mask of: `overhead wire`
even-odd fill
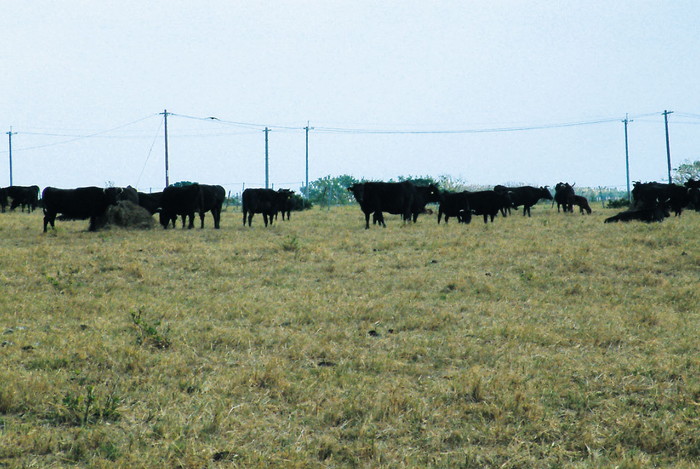
[[[100,135],[124,128],[158,115],[159,114],[152,114],[142,118],[109,129],[103,130],[89,134],[77,136],[73,138],[67,140],[45,144],[28,147],[21,147],[13,150],[16,151],[24,151],[50,147],[70,143],[78,140],[95,137]],[[23,133],[22,131],[17,133]]]

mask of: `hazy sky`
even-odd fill
[[[359,178],[386,180],[403,175],[450,175],[472,184],[522,183],[553,186],[559,181],[575,182],[580,186],[625,186],[624,116],[628,112],[631,180],[664,180],[667,172],[663,110],[675,111],[669,117],[672,166],[699,158],[700,124],[700,2],[695,0],[467,1],[334,1],[330,0],[264,1],[34,1],[3,2],[0,37],[3,71],[0,75],[0,185],[9,185],[8,130],[12,129],[14,184],[66,187],[113,184],[138,186],[142,190],[161,190],[164,184],[163,109],[175,114],[168,117],[170,182],[185,180],[221,184],[233,192],[264,185],[265,126],[269,126],[269,175],[274,186],[298,188],[304,180],[305,127],[309,121],[310,181],[328,175],[349,174]]]

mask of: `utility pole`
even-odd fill
[[[667,155],[668,179],[668,183],[670,184],[672,183],[671,172],[671,166],[670,147],[669,142],[668,119],[668,115],[674,112],[665,110],[663,113],[665,122],[666,147]]]
[[[314,128],[309,126],[309,122],[307,120],[307,126],[304,128],[306,132],[306,147],[305,170],[305,195],[308,200],[309,197],[309,164],[308,160],[309,154],[309,130]]]
[[[165,187],[169,187],[169,166],[168,143],[168,136],[167,117],[169,114],[166,108],[163,113],[161,113],[164,117],[164,129],[165,151]]]
[[[268,144],[268,140],[269,128],[266,127],[264,130],[265,134],[265,189],[269,188],[269,161]]]
[[[9,139],[9,176],[10,186],[14,185],[13,184],[13,174],[12,153],[12,135],[16,134],[16,132],[12,132],[12,127],[10,127],[10,131],[5,133],[8,135]]]
[[[630,181],[629,164],[628,138],[628,123],[634,121],[628,120],[628,113],[625,118],[622,122],[624,123],[625,139],[625,144],[626,166],[626,181],[628,201],[632,202],[631,201]]]

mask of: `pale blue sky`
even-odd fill
[[[660,180],[667,177],[663,111],[669,109],[672,165],[700,158],[699,28],[700,2],[692,1],[351,1],[66,1],[4,2],[0,28],[3,70],[0,79],[0,185],[9,184],[6,131],[13,127],[14,184],[67,187],[113,183],[160,191],[164,183],[162,110],[177,114],[169,118],[170,181],[188,180],[222,184],[233,191],[264,184],[264,126],[269,126],[270,180],[277,187],[297,187],[304,179],[304,130],[307,120],[314,129],[310,133],[310,179],[343,174],[384,181],[402,175],[450,175],[472,184],[527,183],[552,186],[559,181],[575,182],[580,186],[625,186],[623,117],[628,112],[631,180]],[[472,133],[405,133],[327,132],[328,128],[394,131],[469,131],[545,127],[537,130]],[[594,121],[599,124],[560,127],[556,124]],[[217,116],[221,121],[185,118]],[[122,127],[87,138],[75,138]]]

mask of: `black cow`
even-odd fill
[[[700,181],[691,179],[686,181],[684,185],[688,188],[688,192],[689,206],[692,206],[693,210],[700,211]]]
[[[690,201],[687,187],[673,184],[667,184],[655,182],[646,182],[648,183],[635,182],[632,192],[634,202],[632,207],[645,209],[660,204],[662,208],[672,210],[676,216],[680,216],[684,207],[687,206]]]
[[[162,192],[146,193],[138,192],[138,204],[145,209],[152,215],[160,211],[161,208]]]
[[[646,208],[632,209],[621,212],[614,216],[604,220],[604,223],[618,222],[619,221],[625,222],[633,220],[638,220],[649,223],[654,222],[660,222],[670,215],[668,211],[664,208],[662,204],[655,204]]]
[[[429,203],[436,203],[441,201],[442,195],[438,187],[433,184],[426,186],[416,186],[416,191],[412,206],[412,219],[415,224],[417,221],[418,215],[426,212],[426,205]]]
[[[184,186],[169,186],[164,189],[161,198],[161,210],[159,216],[161,224],[166,230],[172,221],[173,229],[179,214],[182,218],[183,229],[185,226],[185,218],[189,218],[188,230],[194,228],[194,214],[202,207],[202,192],[199,184],[195,183]]]
[[[39,187],[35,185],[31,186],[9,186],[7,189],[7,196],[12,199],[10,207],[11,212],[21,205],[21,211],[24,212],[26,206],[28,214],[37,208],[39,197]]]
[[[555,193],[552,206],[556,201],[558,213],[561,207],[564,212],[573,212],[573,205],[576,205],[575,200],[576,195],[572,185],[568,183],[558,182],[555,187]]]
[[[484,222],[488,224],[488,218],[492,223],[495,217],[503,208],[508,206],[511,202],[511,201],[506,193],[493,190],[486,190],[488,191],[466,192],[468,199],[471,212],[476,215],[483,215]],[[460,221],[463,222],[467,221],[462,218]]]
[[[541,199],[552,200],[552,196],[546,186],[538,188],[531,186],[512,187],[496,186],[493,191],[500,192],[508,192],[510,196],[510,201],[515,209],[523,205],[523,215],[531,216],[530,208],[534,205]]]
[[[6,187],[4,188],[0,188],[0,208],[3,214],[5,212],[6,208],[8,205],[7,188]]]
[[[201,191],[202,201],[202,205],[200,208],[199,213],[202,229],[204,226],[204,222],[205,212],[210,211],[214,220],[214,225],[215,229],[220,229],[220,220],[222,208],[226,195],[225,189],[219,185],[213,185],[199,184]]]
[[[583,214],[585,209],[585,213],[591,214],[592,210],[586,198],[582,196],[576,195],[574,195],[574,199],[573,204],[579,207],[580,213]]]
[[[444,191],[442,195],[442,199],[439,206],[438,215],[438,224],[440,224],[442,216],[444,215],[446,225],[450,217],[456,217],[460,222],[467,223],[471,223],[471,210],[469,202],[469,192],[465,191],[456,193],[452,193]]]
[[[48,223],[55,229],[55,218],[60,213],[64,219],[90,219],[88,231],[96,231],[97,227],[96,222],[97,218],[103,215],[110,205],[116,205],[118,196],[122,189],[113,187],[105,189],[92,186],[73,189],[59,189],[47,186],[42,193],[42,200],[44,208],[43,231],[46,232]]]
[[[118,201],[130,201],[135,205],[139,205],[139,194],[136,189],[129,185],[121,190],[120,194],[118,196]]]
[[[439,196],[438,192],[433,196],[432,192],[438,188],[428,189],[419,196],[416,186],[412,182],[405,181],[397,183],[375,182],[356,183],[346,189],[352,193],[365,215],[367,230],[369,226],[369,220],[370,214],[375,214],[374,220],[386,228],[382,212],[401,215],[403,220],[407,222],[412,219],[417,220],[418,213],[423,211],[428,200]]]
[[[285,220],[285,213],[288,221],[290,218],[290,212],[294,209],[295,203],[294,196],[293,198],[294,191],[287,189],[279,189],[277,192],[281,197],[279,201],[279,205],[278,209],[282,216],[282,220]],[[275,215],[275,220],[277,217],[277,212]]]
[[[265,226],[272,225],[274,218],[281,209],[281,207],[286,207],[287,200],[291,198],[293,191],[289,190],[284,190],[276,191],[272,189],[254,188],[243,190],[242,199],[243,223],[244,227],[247,222],[250,227],[255,213],[262,213]]]

